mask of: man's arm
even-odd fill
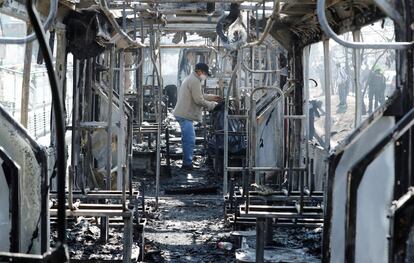
[[[218,102],[222,99],[220,96],[212,94],[205,94],[203,95],[205,100],[209,101],[213,101]]]
[[[193,81],[190,83],[192,97],[195,103],[200,106],[207,108],[207,110],[213,110],[217,103],[213,101],[209,101],[205,99],[201,89],[201,83],[200,83],[197,81]]]

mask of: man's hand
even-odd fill
[[[221,96],[216,95],[212,96],[212,101],[218,102],[222,101],[222,98],[220,97]]]

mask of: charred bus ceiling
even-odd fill
[[[176,88],[197,62],[210,61],[214,74],[204,91],[224,96],[222,123],[213,132],[206,122],[200,124],[199,137],[213,138],[222,145],[209,154],[216,175],[220,174],[225,204],[225,218],[236,227],[240,224],[256,224],[255,262],[265,262],[264,249],[274,226],[323,226],[322,262],[410,262],[414,260],[413,189],[413,110],[414,106],[412,41],[413,1],[359,0],[238,1],[234,0],[207,0],[80,1],[72,0],[37,1],[36,6],[50,36],[47,43],[42,40],[38,24],[27,16],[26,1],[14,0],[0,0],[0,12],[34,25],[40,48],[38,63],[48,62],[51,57],[46,50],[55,50],[54,83],[60,94],[53,104],[72,105],[63,109],[65,131],[61,135],[54,119],[50,121],[51,143],[45,148],[39,146],[6,110],[1,109],[1,118],[7,124],[0,135],[0,186],[2,190],[0,234],[10,238],[0,242],[0,261],[24,262],[29,258],[35,262],[46,262],[51,258],[63,262],[68,261],[65,228],[66,219],[82,216],[99,218],[101,241],[107,243],[109,229],[115,225],[113,220],[123,222],[123,241],[122,262],[131,262],[139,242],[144,254],[145,199],[132,180],[136,166],[154,174],[154,203],[157,210],[160,196],[160,175],[165,167],[170,168],[170,133],[173,127],[170,101]],[[383,48],[396,49],[389,68],[395,70],[395,92],[371,114],[361,114],[365,96],[360,81],[363,63],[361,49],[379,48],[377,43],[364,47],[353,48],[361,39],[361,29],[388,18],[393,19],[394,41],[402,44],[385,44]],[[332,39],[336,32],[345,48],[347,74],[353,90],[354,111],[348,132],[336,147],[331,147],[332,106],[330,101],[338,81],[333,79]],[[322,104],[311,100],[310,90],[313,83],[322,87],[323,107],[324,128],[324,136],[315,141],[310,133],[311,119]],[[21,115],[28,117],[30,67],[25,66],[22,78]],[[311,52],[314,43],[320,43],[321,75],[317,80],[309,75],[312,69]],[[53,250],[48,247],[50,226],[56,222],[59,230],[58,242]],[[177,83],[164,83],[164,68],[177,68]],[[177,51],[178,61],[163,61],[162,52],[167,49]],[[6,45],[27,43],[21,38],[8,39],[2,36],[0,42]],[[235,141],[243,145],[243,151],[232,155],[230,144]],[[25,46],[25,64],[31,64],[31,43]],[[70,142],[65,154],[59,141],[66,133]],[[36,198],[25,216],[20,208],[27,207],[29,198]],[[59,200],[48,207],[48,195]],[[73,77],[73,87],[67,85],[68,73]],[[353,42],[345,39],[345,33],[352,33]],[[322,9],[329,25],[323,25]],[[69,60],[73,60],[73,71],[68,70]],[[1,91],[0,103],[7,104]]]

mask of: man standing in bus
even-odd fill
[[[203,94],[202,87],[202,83],[210,76],[209,71],[209,67],[204,63],[198,63],[195,67],[195,71],[185,78],[178,92],[177,103],[173,112],[176,119],[179,123],[181,128],[181,134],[183,150],[183,155],[182,170],[192,170],[193,166],[192,162],[195,143],[195,133],[193,121],[202,122],[202,107],[212,111],[221,99],[218,95]]]

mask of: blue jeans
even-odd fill
[[[183,165],[188,166],[192,165],[194,147],[195,145],[195,132],[193,122],[194,121],[186,119],[176,116],[175,117],[178,122],[179,122],[181,129],[181,134],[183,150]]]

